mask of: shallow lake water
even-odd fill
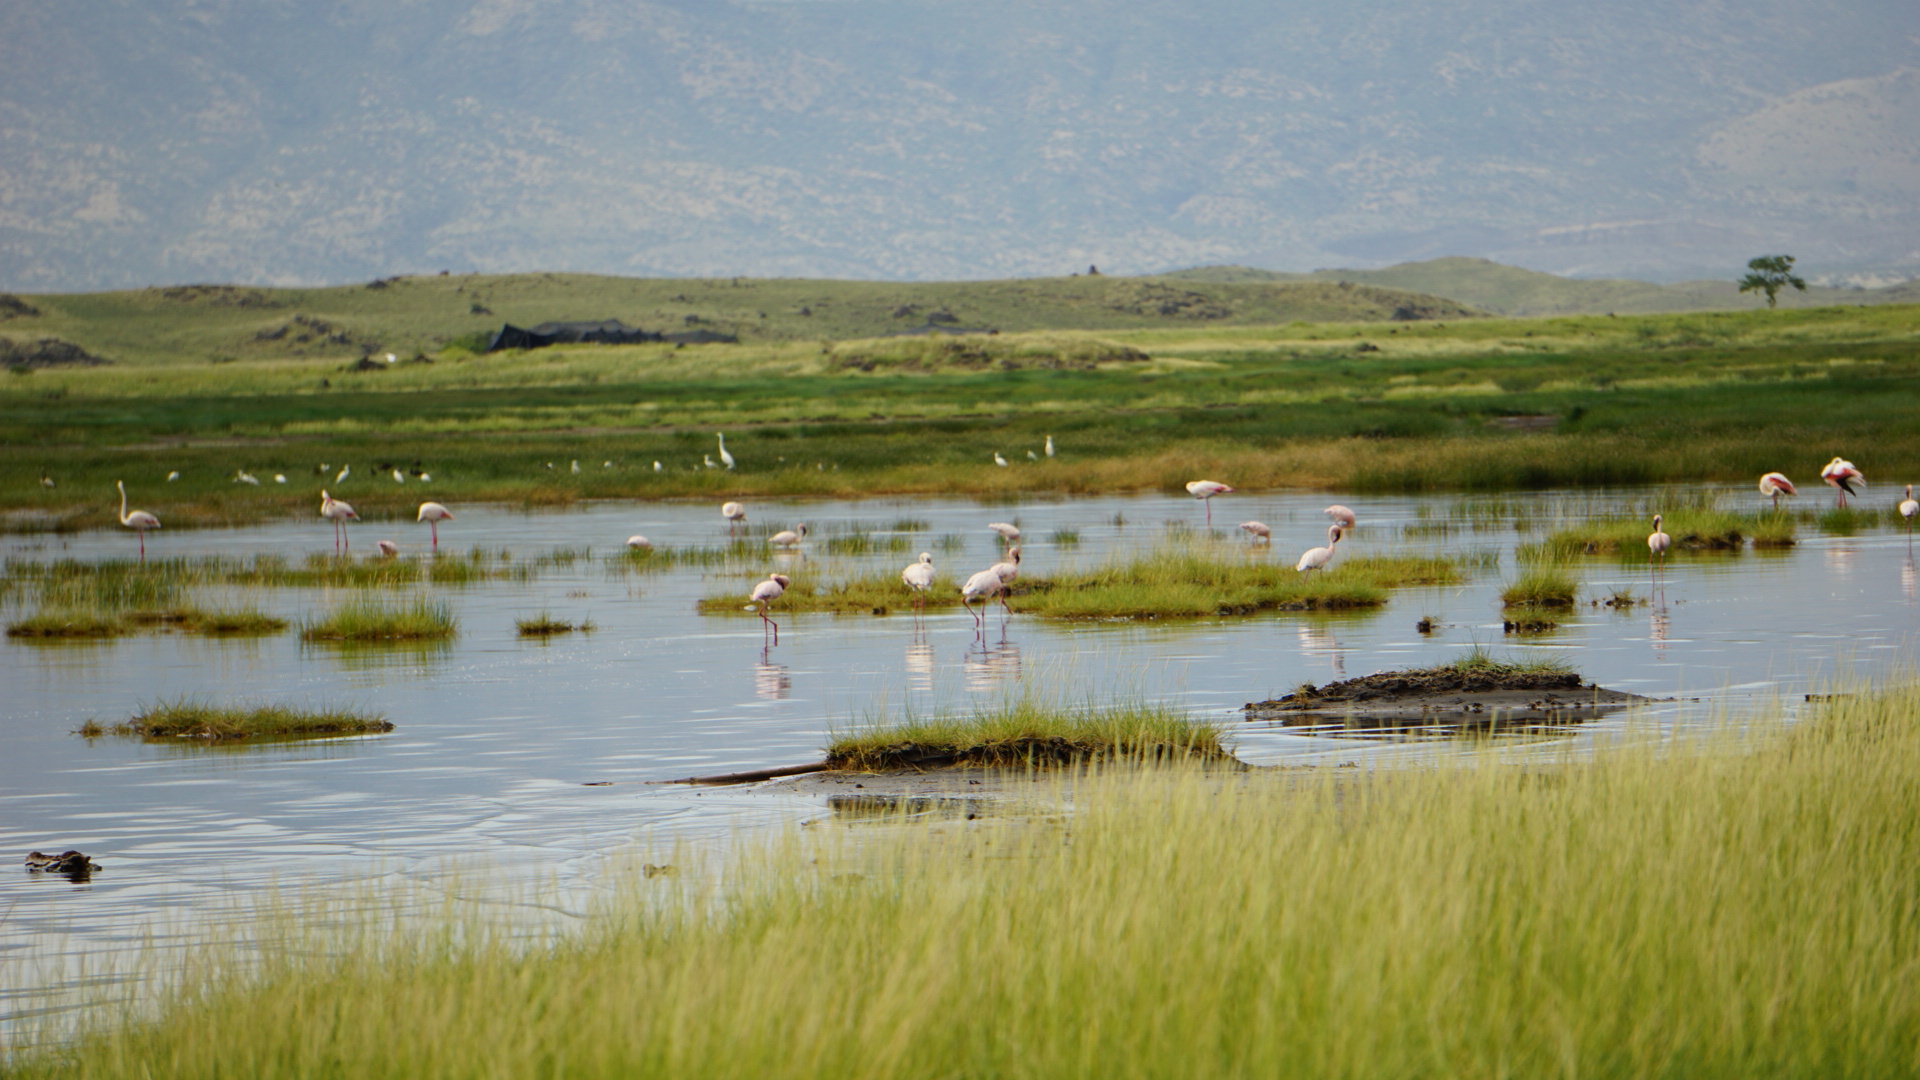
[[[1364,737],[1237,722],[1238,707],[1299,685],[1448,660],[1479,644],[1501,655],[1561,654],[1595,683],[1676,702],[1582,727],[1547,745],[1560,754],[1628,723],[1689,727],[1799,696],[1840,671],[1872,679],[1907,666],[1920,589],[1906,535],[1886,530],[1834,538],[1805,527],[1788,551],[1679,555],[1654,593],[1647,565],[1595,558],[1582,562],[1583,600],[1558,632],[1520,639],[1503,634],[1497,595],[1521,544],[1562,516],[1658,501],[1658,491],[1345,499],[1363,523],[1342,549],[1498,553],[1500,563],[1456,587],[1398,591],[1383,609],[1359,614],[1278,613],[1196,621],[1065,623],[992,615],[981,635],[969,613],[781,616],[779,644],[770,644],[757,617],[697,615],[700,596],[745,592],[772,568],[796,575],[903,566],[923,549],[955,580],[994,561],[999,547],[986,522],[1013,519],[1025,530],[1025,569],[1035,574],[1165,542],[1170,521],[1199,527],[1204,509],[1191,499],[1150,496],[984,504],[958,498],[752,504],[752,521],[813,526],[804,549],[750,566],[621,574],[607,564],[636,531],[665,546],[722,544],[727,526],[708,504],[602,504],[541,515],[467,505],[442,530],[443,547],[507,549],[524,561],[556,549],[591,549],[591,557],[545,564],[530,580],[420,589],[452,605],[461,633],[446,647],[349,649],[303,645],[295,633],[238,641],[154,632],[93,644],[0,644],[0,851],[15,869],[0,869],[0,1037],[57,991],[81,988],[99,956],[189,937],[197,921],[273,887],[390,879],[428,887],[480,867],[545,876],[591,895],[597,867],[634,843],[719,842],[741,830],[820,814],[814,799],[659,785],[657,780],[816,761],[830,732],[879,716],[971,709],[1029,691],[1073,703],[1145,698],[1234,722],[1237,753],[1248,762],[1386,764],[1438,754],[1506,752],[1483,741]],[[71,735],[84,721],[120,722],[145,703],[183,695],[372,708],[397,723],[387,736],[213,747]],[[281,554],[294,562],[333,548],[330,525],[320,520],[228,530],[161,532],[149,536],[150,557]],[[1275,544],[1246,556],[1291,562],[1324,538],[1326,495],[1225,495],[1213,504],[1216,533],[1252,517],[1274,526]],[[119,532],[0,540],[0,556],[15,560],[130,558],[135,538]],[[16,861],[29,850],[83,849],[104,867],[85,884],[22,870]],[[257,589],[243,595],[265,611],[297,620],[340,600],[344,590]],[[352,528],[356,553],[392,537],[412,556],[426,550],[424,526],[374,523]],[[514,621],[544,611],[597,624],[594,633],[522,640]],[[856,558],[825,555],[829,539],[863,531],[908,547]],[[1585,602],[1619,585],[1656,601],[1620,613]],[[9,619],[32,608],[30,589],[5,601]],[[1431,636],[1414,629],[1422,614],[1442,623]]]

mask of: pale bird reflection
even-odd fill
[[[971,692],[986,692],[1018,679],[1024,669],[1019,645],[1006,641],[1004,636],[999,644],[970,649],[965,658],[963,666],[965,688]]]
[[[759,697],[771,700],[782,700],[791,697],[792,680],[788,668],[784,665],[770,662],[768,650],[763,649],[762,657],[754,664],[755,693]]]
[[[1331,661],[1332,673],[1343,677],[1347,674],[1344,665],[1344,651],[1330,627],[1322,626],[1302,625],[1296,628],[1303,655],[1328,657]]]
[[[1658,659],[1665,660],[1667,651],[1670,646],[1671,619],[1667,608],[1663,606],[1652,609],[1650,616],[1649,639]]]
[[[914,636],[906,650],[904,665],[913,689],[930,693],[933,688],[936,663],[933,649],[923,632]]]
[[[1841,575],[1850,574],[1858,555],[1858,548],[1853,542],[1843,540],[1825,548],[1825,560],[1830,570]]]
[[[1903,563],[1901,571],[1901,579],[1903,598],[1910,602],[1915,600],[1917,592],[1920,592],[1920,575],[1916,575],[1916,565],[1914,559],[1910,554]]]

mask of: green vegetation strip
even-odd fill
[[[516,620],[516,627],[519,635],[525,637],[546,637],[576,632],[591,632],[597,628],[591,620],[583,620],[577,623],[555,618],[548,613],[544,612],[536,616]]]
[[[1165,548],[1091,570],[1042,577],[1024,575],[1015,581],[1009,603],[1016,612],[1060,619],[1140,619],[1244,615],[1273,610],[1337,610],[1380,606],[1394,587],[1456,584],[1464,578],[1462,562],[1452,557],[1396,554],[1345,558],[1326,571],[1303,574],[1260,556],[1256,562],[1244,550],[1232,555]],[[960,606],[958,587],[950,577],[937,578],[930,592],[917,597],[892,573],[821,584],[797,577],[774,607],[776,611],[886,614],[922,602],[932,610]],[[738,593],[703,597],[698,609],[705,614],[745,613],[745,588]]]
[[[117,610],[106,608],[66,608],[44,608],[23,619],[9,623],[7,636],[21,638],[74,639],[115,637],[153,629],[169,629],[209,636],[263,636],[285,631],[290,625],[288,620],[250,609],[207,611],[191,607],[175,607],[162,610]]]
[[[283,705],[223,706],[192,697],[148,705],[126,722],[108,727],[91,721],[77,732],[88,737],[111,734],[152,738],[191,738],[212,741],[232,741],[255,737],[288,737],[378,733],[391,731],[395,726],[381,715],[342,709],[306,710]]]
[[[814,827],[737,852],[726,867],[647,876],[635,857],[629,880],[573,932],[540,937],[455,914],[394,926],[391,910],[356,896],[266,919],[189,964],[155,947],[150,963],[183,976],[150,1011],[108,1010],[76,1037],[35,1034],[65,1014],[28,1008],[7,1074],[21,1078],[560,1076],[581,1077],[1053,1077],[1101,1074],[1213,1077],[1887,1077],[1912,1075],[1920,1009],[1911,959],[1920,953],[1920,836],[1911,809],[1920,803],[1920,691],[1905,687],[1835,699],[1791,727],[1743,716],[1739,743],[1600,744],[1591,757],[1514,766],[1479,757],[1418,769],[1288,771],[1272,777],[1196,769],[1126,770],[1076,783],[1069,815],[909,818],[885,829]]]
[[[301,634],[303,640],[318,642],[373,642],[446,639],[457,635],[457,626],[448,604],[424,599],[392,603],[373,597],[362,597],[343,603],[325,615],[303,624]]]
[[[1719,510],[1681,508],[1664,515],[1662,529],[1672,537],[1674,551],[1740,551],[1750,539],[1754,547],[1791,547],[1796,541],[1796,522],[1788,513],[1743,514]],[[1543,556],[1562,559],[1580,555],[1609,554],[1642,561],[1651,557],[1647,539],[1653,530],[1650,514],[1644,518],[1600,519],[1557,529],[1533,549]]]
[[[1092,761],[1231,761],[1221,741],[1222,729],[1163,706],[1128,705],[1072,709],[1025,699],[996,709],[971,714],[908,720],[897,724],[879,723],[836,737],[828,747],[827,762],[835,769],[878,771],[962,765],[1033,767]]]
[[[1523,567],[1521,574],[1506,585],[1501,594],[1503,606],[1509,609],[1542,608],[1571,608],[1575,602],[1578,589],[1578,581],[1566,567],[1550,563],[1536,562]]]

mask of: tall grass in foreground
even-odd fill
[[[743,853],[723,890],[690,875],[640,876],[573,939],[535,944],[461,924],[399,933],[282,921],[273,958],[256,971],[212,961],[151,1023],[112,1024],[67,1046],[9,1063],[18,1077],[354,1076],[359,1077],[1345,1077],[1895,1077],[1920,1070],[1920,874],[1920,691],[1907,687],[1839,700],[1792,731],[1759,722],[1742,745],[1610,748],[1589,761],[1523,768],[1487,763],[1365,774],[1340,769],[1267,778],[1186,770],[1132,771],[1077,785],[1071,815],[1031,819],[902,818],[885,829],[817,824]]]
[[[422,599],[390,603],[376,597],[359,597],[345,602],[324,615],[302,624],[301,639],[309,641],[343,641],[352,642],[450,639],[458,632],[448,604]]]

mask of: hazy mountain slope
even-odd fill
[[[1920,268],[1920,192],[1905,165],[1872,166],[1851,193],[1826,191],[1857,157],[1910,153],[1914,127],[1862,120],[1820,145],[1820,166],[1769,172],[1771,157],[1799,152],[1837,115],[1869,118],[1905,102],[1919,53],[1906,0],[1867,0],[1828,10],[1770,0],[1734,7],[1629,1],[1611,5],[1268,2],[855,0],[782,3],[600,0],[357,0],[320,6],[282,0],[16,0],[0,13],[0,287],[48,290],[196,280],[354,281],[401,271],[552,268],[640,274],[750,274],[934,279],[1056,273],[1094,263],[1122,273],[1226,261],[1290,268],[1468,253],[1564,272],[1675,275],[1716,271],[1762,250],[1794,250],[1817,272]]]

